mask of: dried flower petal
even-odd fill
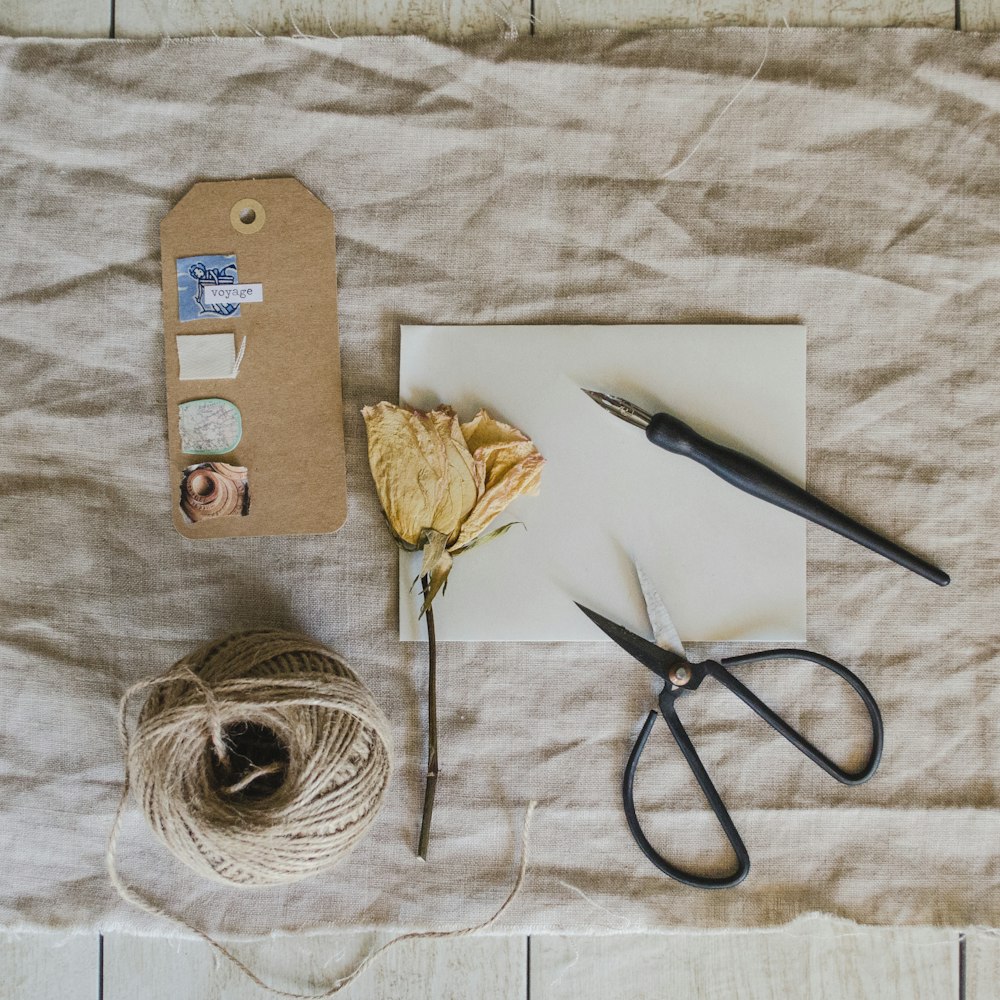
[[[425,594],[421,614],[425,613],[436,595],[444,585],[452,567],[453,557],[447,549],[447,536],[440,532],[431,530],[427,534],[427,541],[423,548],[423,556],[420,575],[429,579],[429,585]]]
[[[442,479],[442,488],[432,521],[428,527],[445,534],[450,542],[457,538],[463,522],[473,508],[483,490],[485,481],[485,470],[482,465],[476,463],[468,448],[455,412],[450,407],[441,406],[427,414],[442,442],[444,451],[446,472]]]
[[[508,444],[514,442],[524,442],[531,444],[530,440],[523,432],[512,426],[492,418],[485,409],[480,409],[470,421],[461,425],[462,434],[470,451],[475,452],[477,449],[497,444]]]
[[[427,413],[383,402],[362,411],[367,426],[369,460],[379,499],[393,533],[404,546],[412,549],[420,547],[423,534],[429,529],[456,536],[465,517],[475,504],[483,477],[468,451],[454,412],[446,406]]]
[[[520,495],[529,495],[537,492],[542,468],[545,461],[529,438],[516,428],[494,419],[484,410],[480,410],[472,420],[462,426],[462,431],[475,460],[482,463],[486,471],[485,489],[463,525],[457,538],[450,547],[452,552],[457,552],[472,543],[507,506]]]

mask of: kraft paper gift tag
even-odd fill
[[[161,240],[168,438],[173,517],[177,530],[187,538],[325,533],[339,530],[346,518],[346,483],[336,290],[335,230],[332,212],[294,178],[197,183],[161,222]],[[211,465],[196,473],[206,456],[184,452],[179,429],[181,404],[210,399],[231,403],[241,416],[242,435],[230,453],[212,456]],[[182,504],[182,490],[202,491]]]

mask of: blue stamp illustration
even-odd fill
[[[231,317],[240,315],[240,304],[231,302],[206,302],[205,289],[212,286],[238,284],[236,255],[206,255],[177,259],[178,313],[181,322],[205,318]]]

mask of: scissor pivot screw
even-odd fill
[[[676,666],[669,671],[669,677],[672,683],[677,686],[684,686],[691,680],[691,673],[688,667],[684,666]]]

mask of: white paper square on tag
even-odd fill
[[[465,422],[481,407],[529,434],[547,460],[538,496],[519,498],[491,527],[513,520],[523,525],[456,558],[446,592],[435,599],[437,638],[444,641],[605,640],[604,634],[574,606],[576,600],[646,636],[650,628],[631,559],[637,558],[661,595],[683,640],[802,641],[806,622],[806,525],[802,519],[739,491],[693,461],[650,445],[643,432],[602,410],[580,390],[590,388],[621,395],[649,411],[667,410],[718,442],[743,450],[801,484],[806,479],[806,331],[802,326],[733,324],[729,325],[402,327],[399,397],[422,410],[450,402]],[[400,553],[400,638],[422,641],[425,624],[420,620],[419,553]]]
[[[230,379],[236,376],[235,338],[233,333],[218,334],[180,335],[176,339],[179,362],[179,380],[218,379]]]

